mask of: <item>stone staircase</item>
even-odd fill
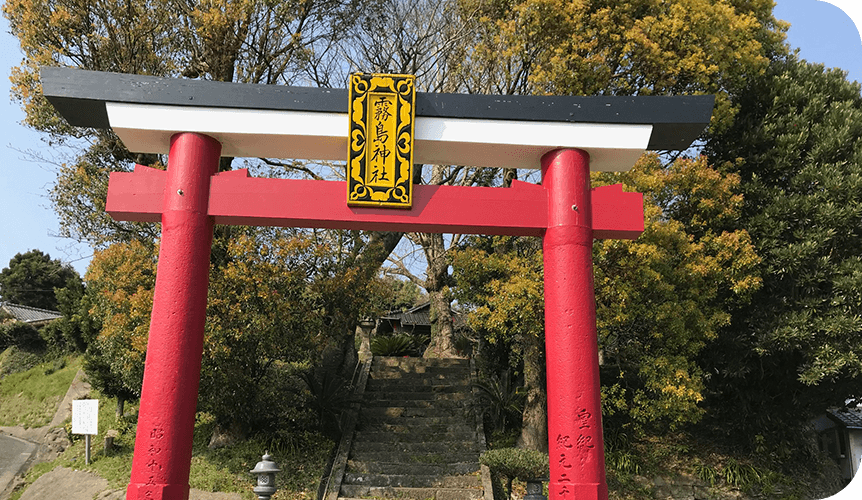
[[[367,498],[403,498],[421,500],[468,500],[485,498],[478,457],[484,446],[484,440],[474,412],[470,360],[374,357],[359,416],[359,421],[341,483],[338,498],[344,500]]]

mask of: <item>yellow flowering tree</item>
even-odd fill
[[[696,421],[703,415],[704,373],[697,356],[729,321],[731,306],[746,301],[762,282],[757,274],[758,259],[747,232],[728,228],[738,216],[742,200],[736,192],[740,178],[722,174],[710,167],[705,158],[681,159],[665,168],[656,155],[646,155],[627,173],[594,175],[594,185],[622,182],[625,190],[645,193],[645,231],[636,241],[602,240],[594,241],[594,264],[598,330],[601,353],[604,410],[610,425],[634,429],[673,428]],[[470,308],[470,322],[491,344],[506,344],[517,354],[509,360],[522,369],[528,392],[542,391],[541,355],[543,340],[543,302],[541,249],[535,239],[479,239],[476,245],[459,250],[452,261],[459,290],[459,301]],[[541,412],[541,397],[525,409],[524,432],[541,433],[542,418],[529,412]],[[521,435],[523,441],[541,443],[539,438]]]
[[[376,281],[362,274],[361,268],[345,266],[345,249],[324,233],[278,229],[237,228],[221,249],[220,265],[211,267],[199,405],[199,410],[211,412],[222,427],[246,432],[262,429],[278,420],[280,413],[295,406],[287,400],[296,394],[296,378],[292,388],[284,375],[287,368],[304,370],[319,362],[327,349],[337,348],[356,319],[371,314],[383,291]],[[133,241],[113,245],[95,255],[86,275],[87,287],[86,306],[93,321],[87,354],[87,370],[100,390],[110,395],[125,398],[138,398],[142,383],[157,262],[157,248]]]
[[[621,2],[610,0],[460,0],[463,10],[472,14],[475,36],[463,68],[463,79],[477,91],[507,94],[594,95],[638,95],[717,94],[715,122],[725,127],[733,117],[728,95],[742,88],[747,78],[765,70],[771,55],[785,51],[782,43],[787,25],[772,17],[772,0],[636,0]]]

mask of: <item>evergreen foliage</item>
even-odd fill
[[[604,388],[603,407],[607,424],[640,430],[675,428],[698,421],[703,413],[705,371],[697,364],[697,356],[729,321],[732,304],[744,303],[759,286],[758,258],[745,230],[721,230],[738,219],[742,199],[736,192],[740,178],[722,174],[709,166],[705,157],[679,160],[665,167],[656,155],[645,155],[629,173],[594,175],[594,185],[622,181],[625,190],[645,193],[646,230],[636,241],[602,240],[594,242],[595,281],[599,343],[604,355],[602,381]],[[492,344],[503,343],[513,352],[509,359],[513,367],[526,369],[537,357],[524,354],[530,339],[544,339],[544,314],[541,251],[528,240],[482,238],[457,253],[452,261],[460,302],[473,308],[468,321]]]
[[[534,450],[515,448],[500,448],[483,452],[479,459],[480,463],[489,467],[496,489],[501,480],[505,479],[506,484],[505,491],[501,492],[507,499],[512,497],[512,484],[514,480],[531,481],[543,480],[549,476],[549,454]]]
[[[220,251],[221,266],[212,265],[198,408],[213,415],[222,428],[236,428],[245,433],[271,429],[297,395],[295,366],[321,363],[326,350],[342,336],[356,318],[375,315],[372,305],[384,302],[378,296],[384,289],[375,280],[368,281],[359,269],[345,266],[341,258],[346,249],[336,247],[336,241],[297,230],[244,228],[235,230]],[[86,359],[87,370],[99,390],[108,395],[132,399],[140,397],[156,274],[157,248],[133,241],[113,245],[96,254],[86,276],[88,287],[85,302],[93,322]],[[339,372],[330,366],[322,366],[328,377],[337,377]]]
[[[18,253],[10,260],[9,265],[0,271],[0,300],[22,305],[49,310],[58,310],[59,302],[54,290],[66,288],[81,288],[81,279],[77,272],[69,265],[61,262],[38,250],[31,250],[24,253]]]
[[[409,356],[416,353],[416,347],[413,336],[406,334],[393,334],[386,336],[374,336],[371,340],[370,345],[373,356]]]
[[[0,352],[13,345],[26,351],[38,351],[44,347],[44,343],[37,330],[32,326],[22,322],[14,321],[0,324]]]
[[[775,61],[767,73],[753,81],[738,100],[740,111],[732,128],[709,138],[707,153],[727,171],[739,176],[744,201],[738,225],[747,228],[762,262],[763,286],[748,306],[737,310],[731,326],[704,358],[717,374],[711,385],[716,394],[712,407],[723,418],[731,418],[746,441],[760,434],[761,448],[773,448],[781,457],[799,448],[797,428],[815,413],[860,396],[858,387],[862,373],[862,260],[858,251],[862,245],[862,98],[859,84],[849,82],[841,70],[825,70],[822,65],[810,64],[793,56]]]

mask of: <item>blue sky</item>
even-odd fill
[[[0,66],[4,75],[0,91],[0,179],[0,268],[6,267],[14,254],[36,248],[71,264],[83,275],[92,253],[88,246],[57,237],[58,221],[50,207],[46,194],[55,176],[51,166],[28,161],[22,151],[33,150],[50,157],[50,150],[40,139],[40,135],[20,125],[23,115],[18,105],[9,99],[9,69],[20,63],[22,57],[17,48],[17,40],[8,33],[8,24],[3,17],[0,21]],[[799,48],[801,57],[809,61],[823,63],[829,67],[839,67],[847,71],[851,80],[862,81],[862,41],[853,19],[862,25],[862,6],[858,0],[829,0],[836,5],[816,0],[776,0],[775,16],[791,23],[788,40],[792,47]]]

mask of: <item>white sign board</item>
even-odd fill
[[[85,434],[94,435],[98,434],[98,400],[76,400],[72,402],[72,434]]]

